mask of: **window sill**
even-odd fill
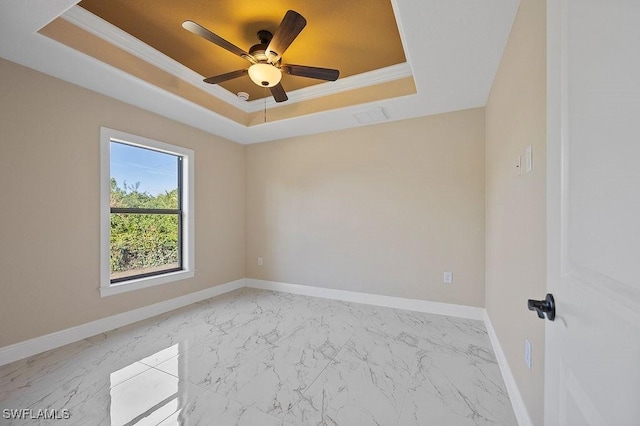
[[[164,284],[194,277],[194,270],[189,271],[179,271],[156,276],[141,278],[119,283],[105,285],[100,287],[100,293],[101,297],[104,297],[131,291]]]

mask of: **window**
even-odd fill
[[[106,128],[101,128],[101,295],[105,296],[188,278],[194,276],[193,257],[194,237],[193,226],[193,170],[194,152],[187,149]]]

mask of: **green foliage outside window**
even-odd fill
[[[150,270],[177,267],[179,261],[178,257],[179,253],[178,247],[179,231],[177,214],[137,214],[111,213],[110,251],[110,265],[112,275],[128,271],[138,271],[135,273],[143,273]],[[123,188],[119,186],[115,179],[111,177],[110,188],[110,207],[131,208],[178,209],[178,188],[154,196],[138,190],[140,184],[128,185],[124,181]]]

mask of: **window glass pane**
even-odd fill
[[[112,280],[130,276],[163,271],[180,267],[179,248],[179,223],[177,214],[128,214],[112,213],[111,218],[110,249],[111,276]]]
[[[110,207],[143,208],[155,208],[178,209],[178,157],[174,155],[111,141],[110,148],[110,170],[111,182]]]

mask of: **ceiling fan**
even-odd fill
[[[292,10],[288,10],[279,26],[274,34],[266,30],[262,30],[257,33],[260,42],[250,48],[248,53],[195,22],[188,20],[182,23],[183,28],[245,59],[251,63],[250,68],[238,70],[204,79],[205,83],[218,84],[248,74],[252,81],[259,86],[269,88],[276,102],[283,102],[289,99],[280,81],[283,72],[291,75],[318,79],[328,81],[335,81],[339,76],[339,70],[299,65],[282,64],[282,57],[284,53],[306,25],[307,21],[302,15]]]

